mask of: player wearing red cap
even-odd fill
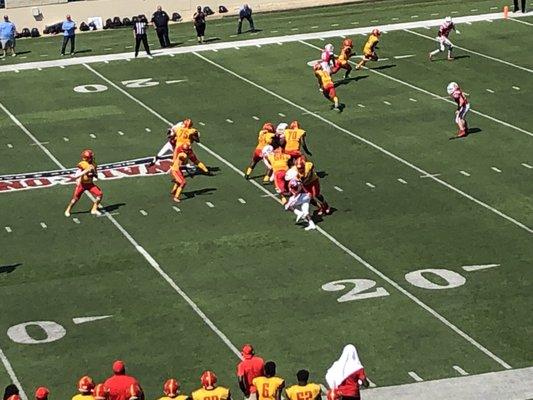
[[[272,123],[266,122],[262,128],[259,132],[258,137],[257,144],[252,155],[252,159],[249,165],[246,170],[245,175],[245,179],[249,179],[252,172],[256,165],[259,161],[263,160],[263,150],[266,146],[271,144],[275,136],[275,129]],[[265,177],[264,181],[268,181],[270,170],[266,170]]]
[[[93,390],[93,396],[95,400],[108,400],[109,396],[108,397],[108,392],[105,387],[103,383],[96,385]]]
[[[292,159],[296,159],[301,156],[301,149],[303,149],[307,155],[312,156],[312,155],[307,146],[306,141],[306,130],[301,129],[300,125],[298,121],[293,121],[285,131],[285,143],[284,152],[289,155],[290,155]]]
[[[94,400],[92,393],[95,386],[93,381],[91,377],[87,376],[80,377],[78,384],[78,392],[80,393],[72,397],[72,400]]]
[[[98,208],[102,199],[103,194],[100,188],[93,182],[97,175],[97,166],[95,162],[93,150],[84,150],[81,154],[81,160],[77,165],[77,171],[74,176],[76,177],[76,185],[73,196],[64,213],[66,217],[70,217],[72,208],[78,201],[81,197],[81,196],[85,191],[89,191],[94,197],[94,201],[91,210],[91,214],[96,215],[102,215]]]
[[[343,42],[341,51],[338,58],[336,60],[331,72],[333,74],[337,73],[341,68],[346,70],[345,74],[344,79],[348,79],[349,75],[352,70],[352,68],[349,62],[350,58],[355,54],[353,51],[353,43],[352,39],[345,39]]]
[[[166,395],[162,397],[158,400],[186,400],[190,399],[189,396],[180,393],[180,383],[175,379],[168,379],[163,386],[163,393]]]
[[[125,365],[123,361],[118,360],[113,363],[113,376],[109,377],[104,383],[104,387],[108,393],[109,400],[130,400],[132,385],[136,385],[140,388],[138,380],[134,377],[126,374]],[[141,388],[141,398],[145,398]]]
[[[367,62],[371,60],[376,62],[379,58],[375,50],[377,49],[377,44],[379,43],[379,39],[381,32],[377,29],[373,29],[372,33],[368,38],[364,46],[363,51],[363,57],[361,61],[357,64],[356,69],[360,69],[365,66]]]
[[[210,371],[204,371],[200,378],[202,387],[198,389],[192,393],[192,400],[231,400],[231,395],[229,389],[221,386],[217,386],[217,377],[214,372]]]
[[[306,370],[301,370],[297,372],[297,378],[298,384],[290,387],[286,389],[286,398],[289,400],[320,400],[322,392],[320,385],[315,383],[308,383],[309,376],[309,372]]]
[[[35,399],[38,400],[48,400],[48,397],[50,393],[49,389],[45,387],[38,387],[36,390],[35,395]]]
[[[253,379],[253,384],[257,389],[258,400],[280,400],[282,391],[285,386],[285,381],[281,378],[276,376],[276,364],[272,361],[265,362],[264,371],[265,376],[257,377]]]
[[[236,375],[237,374],[239,386],[244,395],[251,400],[255,400],[257,397],[257,390],[253,383],[253,379],[263,375],[264,361],[261,357],[255,355],[253,347],[248,344],[243,346],[241,353],[242,355],[242,361],[238,362]]]

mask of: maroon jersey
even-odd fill
[[[457,104],[458,105],[458,109],[460,109],[468,104],[468,101],[466,97],[459,87],[451,94],[451,96]]]
[[[455,29],[453,22],[445,22],[440,26],[438,34],[439,37],[443,36],[447,38],[448,38],[451,31]]]

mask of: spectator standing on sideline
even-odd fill
[[[138,380],[134,377],[126,374],[125,366],[123,361],[118,360],[113,363],[113,375],[104,382],[104,386],[107,390],[109,395],[109,400],[127,400],[131,397],[129,392],[133,384],[140,388]],[[142,389],[140,389],[141,400],[144,400]]]
[[[161,47],[164,48],[170,47],[168,24],[170,19],[167,13],[163,11],[161,5],[157,6],[157,11],[153,15],[151,20],[155,27],[156,31]]]
[[[521,0],[521,9],[522,13],[525,13],[526,11],[526,0]],[[514,0],[514,12],[517,12],[519,9],[519,0]]]
[[[63,42],[61,52],[61,56],[65,55],[66,46],[70,40],[70,54],[71,56],[75,54],[75,37],[76,23],[72,19],[70,15],[66,15],[66,20],[62,23],[63,38]]]
[[[239,362],[237,366],[237,374],[239,386],[245,397],[250,400],[257,400],[257,388],[252,383],[253,379],[259,376],[262,376],[264,372],[264,360],[260,357],[255,355],[253,347],[248,344],[243,346],[241,353],[242,355],[242,361]]]
[[[252,16],[252,10],[249,6],[248,4],[244,4],[244,5],[240,7],[239,14],[239,18],[237,35],[242,33],[242,24],[244,19],[245,19],[249,22],[250,28],[250,29],[253,33],[255,30],[254,24]]]
[[[3,51],[3,57],[7,57],[7,50],[10,49],[12,54],[12,56],[16,56],[15,47],[15,40],[16,28],[14,24],[9,21],[9,17],[5,14],[4,20],[0,25],[0,46]]]
[[[137,22],[133,24],[133,35],[135,39],[135,57],[139,56],[138,55],[141,42],[142,42],[145,50],[150,57],[151,55],[147,38],[147,21],[139,14]]]
[[[206,26],[206,15],[202,10],[201,6],[197,6],[197,10],[193,16],[193,24],[196,30],[197,34],[198,43],[204,43],[204,38]]]

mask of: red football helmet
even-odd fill
[[[380,36],[381,34],[380,30],[376,28],[377,29],[373,29],[372,31],[372,35],[376,36]]]
[[[94,154],[92,150],[89,149],[85,149],[81,154],[81,158],[86,161],[91,162],[92,162],[94,158]]]
[[[95,400],[107,400],[108,396],[108,392],[105,387],[104,384],[98,384],[94,387],[93,392],[93,396]]]
[[[214,372],[207,370],[208,371],[204,371],[200,378],[202,386],[206,389],[213,389],[216,385],[217,381],[217,377]]]
[[[91,377],[87,376],[84,376],[79,380],[78,385],[78,391],[82,393],[90,393],[94,388],[94,383]]]
[[[164,394],[169,397],[173,398],[177,396],[179,393],[180,384],[179,383],[176,379],[169,379],[164,383],[163,390]]]
[[[295,120],[296,121],[292,121],[289,126],[291,130],[292,129],[300,129],[300,127],[299,122]]]
[[[353,43],[352,39],[345,39],[343,42],[343,46],[345,47],[349,47],[351,48],[353,47]]]
[[[186,128],[192,128],[193,126],[193,121],[189,118],[188,118],[183,121],[183,127]]]
[[[271,133],[275,133],[275,129],[272,123],[271,122],[267,122],[263,125],[262,130],[265,130]]]

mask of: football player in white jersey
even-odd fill
[[[453,43],[449,40],[449,36],[452,30],[459,34],[460,33],[456,28],[453,22],[451,17],[447,16],[445,20],[440,26],[437,38],[436,38],[439,43],[439,48],[429,53],[429,60],[432,61],[434,56],[440,52],[444,52],[447,48],[448,53],[447,57],[449,61],[453,60],[452,52],[453,48]]]

